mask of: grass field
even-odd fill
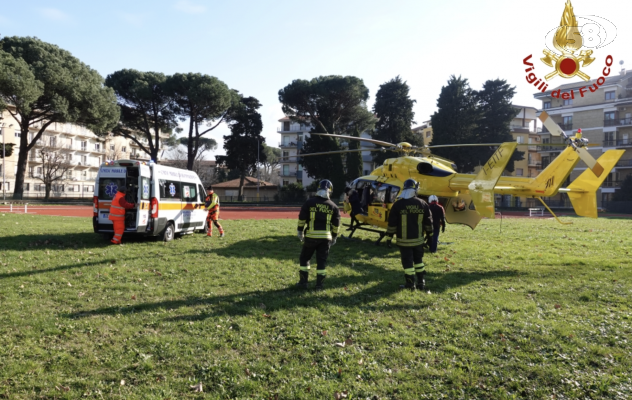
[[[29,399],[119,398],[124,399],[249,399],[383,399],[458,398],[467,399],[556,398],[627,399],[632,397],[632,323],[631,220],[573,218],[574,225],[562,225],[552,220],[503,220],[484,220],[476,230],[449,225],[437,255],[426,255],[428,292],[398,291],[404,277],[397,250],[373,246],[368,233],[356,241],[339,240],[331,252],[325,291],[297,291],[299,245],[293,220],[222,221],[228,235],[223,239],[191,235],[169,243],[124,237],[125,246],[110,246],[92,231],[90,219],[5,214],[0,217],[0,398]],[[201,382],[203,393],[190,389]]]

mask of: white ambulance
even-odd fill
[[[190,233],[196,231],[205,232],[206,213],[204,209],[205,190],[197,174],[192,171],[136,160],[118,160],[102,163],[97,176],[93,201],[93,226],[96,233],[108,234],[113,233],[113,224],[109,217],[111,201],[121,186],[127,187],[126,201],[137,205],[134,209],[126,210],[125,223],[125,234],[137,234],[147,236],[160,236],[166,241],[172,240],[177,233]]]

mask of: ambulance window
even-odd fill
[[[163,199],[170,199],[181,200],[181,191],[180,182],[176,181],[164,180],[159,180],[159,184],[160,198]]]
[[[98,198],[101,200],[112,200],[116,194],[119,186],[120,187],[125,184],[125,178],[99,178],[99,194]]]
[[[207,194],[203,187],[200,185],[198,185],[199,195],[199,200],[200,202],[204,202]]]
[[[185,201],[196,201],[197,197],[196,189],[196,185],[191,183],[182,183],[182,199]]]
[[[149,178],[143,177],[142,178],[141,197],[141,199],[146,200],[150,199],[150,187]]]

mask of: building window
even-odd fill
[[[427,131],[426,134],[426,138],[432,137],[431,136],[431,131]]]
[[[41,175],[42,173],[42,167],[37,167],[37,175]]]
[[[563,124],[562,128],[565,130],[571,130],[572,128],[572,116],[567,116],[563,117]]]
[[[21,137],[21,131],[19,130],[15,130],[14,133],[14,137],[19,138]]]
[[[523,144],[524,142],[524,137],[522,136],[517,136],[516,138],[516,142],[520,144]]]
[[[100,143],[95,143],[94,146],[94,150],[96,151],[100,151],[101,148]]]
[[[82,141],[80,142],[81,148],[81,150],[86,151],[87,149],[87,141]]]
[[[523,169],[521,168],[516,168],[516,176],[523,176]]]
[[[604,113],[604,126],[611,126],[615,125],[615,112],[608,112]]]
[[[24,185],[24,189],[25,191],[29,191],[30,189],[30,183],[25,183]]]
[[[122,150],[123,153],[127,152],[126,148],[124,145],[121,150]]]
[[[115,145],[111,144],[110,147],[110,151],[114,151],[115,149]]]
[[[547,102],[543,102],[543,108],[544,110],[552,108],[551,107],[551,102],[549,101],[545,101]]]
[[[615,91],[608,91],[610,92],[605,92],[605,99],[606,101],[615,100]]]
[[[568,106],[573,104],[573,99],[565,99],[567,100],[563,100],[563,104],[564,106]]]
[[[49,143],[50,141],[50,147],[56,147],[56,137],[50,137]]]
[[[289,165],[283,165],[283,176],[289,176],[290,172],[289,174]]]
[[[287,180],[283,180],[283,186],[285,186],[289,185],[289,181]]]
[[[288,121],[284,121],[283,126],[283,131],[290,131],[290,122]]]

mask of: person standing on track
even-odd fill
[[[440,204],[436,195],[431,195],[428,200],[429,200],[429,207],[431,211],[433,224],[433,234],[432,238],[430,242],[430,249],[429,249],[431,253],[436,253],[437,249],[440,227],[443,234],[445,231],[445,211],[441,204]]]
[[[207,186],[207,196],[205,199],[205,207],[208,211],[206,222],[207,226],[207,237],[212,237],[213,223],[218,229],[220,234],[220,238],[224,238],[224,231],[222,226],[218,223],[219,215],[219,209],[220,203],[219,196],[213,192],[212,186]]]
[[[125,210],[134,208],[136,203],[130,203],[125,200],[125,197],[127,190],[125,186],[119,186],[116,194],[112,200],[110,208],[109,218],[113,223],[114,234],[111,243],[116,244],[121,244],[121,240],[125,229]]]
[[[296,286],[307,290],[311,256],[316,252],[317,266],[317,275],[316,290],[323,289],[323,282],[326,276],[326,263],[329,253],[330,247],[334,245],[339,231],[340,221],[340,212],[335,203],[329,198],[334,186],[329,180],[321,180],[315,197],[308,199],[302,207],[299,216],[297,237],[304,244],[299,258],[300,270],[300,279]]]
[[[432,216],[428,204],[416,196],[418,185],[414,179],[407,179],[404,183],[402,192],[390,210],[386,234],[391,237],[397,235],[397,244],[400,250],[401,260],[405,275],[405,288],[415,290],[415,274],[417,278],[417,289],[424,290],[425,286],[425,266],[423,259],[424,232],[427,239],[431,239],[433,232]]]

